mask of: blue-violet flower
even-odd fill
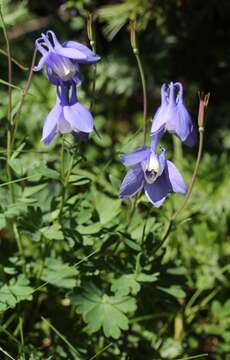
[[[92,115],[88,109],[78,102],[76,91],[76,86],[74,83],[70,85],[63,83],[57,87],[57,93],[56,104],[50,112],[47,117],[43,129],[42,140],[47,146],[53,140],[54,136],[58,133],[69,133],[73,132],[77,134],[85,133],[87,134],[93,131],[94,127],[94,123]]]
[[[176,134],[180,138],[182,142],[189,146],[195,145],[197,138],[197,133],[196,128],[190,115],[184,104],[183,99],[183,87],[181,83],[177,82],[175,83],[171,82],[169,85],[163,84],[161,88],[161,105],[156,112],[153,118],[151,131],[152,136],[161,130]]]
[[[53,31],[49,30],[44,34],[42,33],[40,37],[36,40],[35,44],[37,49],[41,54],[42,56],[37,66],[34,67],[34,71],[38,71],[42,69],[45,64],[46,68],[46,74],[49,81],[53,84],[58,85],[62,81],[67,81],[72,80],[78,85],[80,82],[80,75],[79,64],[91,64],[96,62],[101,58],[94,53],[86,46],[79,43],[75,41],[67,41],[62,44],[58,41],[56,36]]]
[[[153,140],[151,148],[145,146],[138,148],[131,153],[122,156],[121,159],[124,165],[129,166],[133,166],[128,171],[120,187],[120,198],[129,198],[137,193],[143,188],[148,199],[155,207],[159,207],[163,204],[169,192],[175,192],[185,194],[186,192],[186,186],[180,173],[173,163],[165,158],[166,153],[165,149],[162,149],[160,155],[157,155],[155,144]]]

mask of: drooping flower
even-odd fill
[[[92,115],[88,109],[78,102],[76,91],[76,86],[74,83],[70,85],[63,83],[57,87],[57,96],[55,105],[46,118],[45,123],[43,129],[42,140],[47,146],[51,142],[57,133],[69,133],[73,132],[80,135],[83,133],[87,134],[93,131],[94,123]]]
[[[186,192],[186,187],[183,179],[179,171],[173,163],[165,158],[166,154],[165,149],[162,149],[160,155],[157,155],[156,150],[156,143],[154,138],[153,140],[151,148],[144,146],[137,149],[131,153],[121,157],[123,164],[131,167],[128,171],[121,185],[119,197],[124,198],[132,197],[142,189],[144,188],[145,194],[150,202],[156,207],[160,207],[163,203],[170,192],[175,192],[185,194]]]
[[[153,118],[151,130],[151,134],[154,135],[161,130],[167,131],[176,135],[180,138],[182,142],[189,146],[194,146],[197,140],[197,135],[196,128],[190,115],[184,104],[183,99],[183,88],[182,84],[178,82],[176,83],[171,82],[169,85],[163,84],[161,88],[161,105],[158,109]]]
[[[42,56],[37,66],[34,67],[34,71],[39,71],[46,65],[46,72],[48,80],[53,84],[58,85],[62,81],[68,81],[72,80],[78,85],[80,82],[80,75],[79,64],[91,64],[96,62],[101,58],[91,51],[87,46],[83,45],[78,42],[74,41],[67,41],[62,44],[58,41],[56,36],[53,31],[49,30],[44,34],[42,33],[40,37],[36,40],[35,44],[37,49],[41,54]]]

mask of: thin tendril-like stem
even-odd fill
[[[96,53],[96,42],[94,34],[93,21],[93,15],[91,12],[88,16],[87,23],[87,32],[91,47],[93,52]],[[96,83],[97,69],[97,65],[96,62],[93,66],[93,78],[92,83],[91,98],[90,107],[90,111],[94,110],[93,109],[95,98]]]
[[[147,131],[148,127],[147,120],[147,97],[146,82],[144,74],[143,67],[139,54],[139,50],[138,48],[134,48],[133,51],[136,58],[140,74],[142,84],[143,98],[143,110],[144,128],[144,144],[146,144]]]
[[[74,160],[74,154],[71,154],[71,157],[69,167],[66,175],[65,177],[64,160],[64,149],[65,151],[64,142],[64,136],[62,137],[61,156],[61,167],[60,172],[61,178],[63,185],[63,191],[62,191],[60,207],[59,214],[59,218],[60,220],[63,213],[64,206],[65,204],[66,194],[68,190],[69,182],[69,180],[73,166]]]
[[[0,15],[3,31],[4,36],[6,44],[6,51],[8,62],[8,84],[9,82],[8,91],[8,111],[7,116],[8,120],[7,135],[7,157],[6,168],[7,172],[8,182],[11,182],[12,178],[11,177],[11,171],[9,163],[11,155],[11,126],[12,106],[12,89],[10,85],[12,82],[12,71],[11,52],[10,45],[8,36],[3,16],[1,4],[0,6]],[[11,196],[12,202],[14,198],[13,189],[11,183],[9,185],[9,189]]]
[[[16,65],[22,70],[24,71],[28,71],[29,69],[30,68],[26,67],[18,62],[15,58],[11,57],[11,61]],[[8,56],[7,53],[8,52],[3,51],[5,50],[0,49],[0,53],[6,56]]]
[[[9,186],[9,190],[11,198],[11,201],[14,202],[14,195],[12,183],[12,179],[10,165],[11,152],[12,152],[11,142],[12,116],[12,89],[11,85],[12,81],[12,65],[10,45],[8,36],[3,16],[2,11],[1,4],[0,7],[0,17],[2,25],[5,40],[6,44],[6,50],[8,62],[8,84],[9,82],[8,91],[8,118],[7,141],[7,158],[6,167],[7,175]],[[18,250],[24,261],[24,253],[21,236],[20,235],[17,226],[17,225],[13,220],[12,224],[14,236],[17,244]],[[25,273],[25,264],[23,260],[23,270]]]
[[[143,95],[143,110],[144,130],[144,144],[146,144],[146,140],[148,127],[147,120],[147,95],[146,82],[143,67],[140,56],[139,55],[139,48],[137,44],[136,35],[136,20],[130,22],[130,40],[134,55],[135,55],[141,79]]]
[[[189,185],[187,193],[181,205],[174,213],[171,218],[172,221],[174,221],[179,214],[184,210],[187,205],[190,198],[198,172],[201,160],[202,153],[203,149],[204,135],[204,128],[199,128],[199,145],[196,163],[195,166],[191,180],[191,181]]]
[[[25,99],[28,93],[31,83],[33,74],[33,70],[35,63],[36,59],[37,49],[35,49],[33,55],[28,78],[23,91],[21,100],[16,116],[12,138],[11,143],[11,147],[13,148],[14,143],[17,130],[21,114]]]

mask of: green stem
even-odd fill
[[[199,146],[196,163],[195,166],[191,180],[190,184],[189,185],[187,193],[181,205],[175,212],[171,218],[173,222],[179,214],[184,210],[187,205],[189,200],[191,196],[194,185],[198,172],[201,160],[202,153],[203,149],[204,133],[204,129],[203,127],[201,128],[200,126],[199,131]]]
[[[9,186],[9,190],[11,198],[11,201],[14,202],[14,195],[12,183],[12,179],[10,165],[10,160],[12,151],[11,142],[11,138],[12,116],[12,89],[11,85],[12,81],[12,65],[10,45],[8,36],[2,12],[2,9],[0,5],[0,17],[2,25],[5,40],[6,44],[6,50],[8,62],[8,84],[9,82],[8,91],[8,118],[7,141],[7,156],[6,167],[7,175]],[[24,260],[24,255],[22,243],[17,227],[17,223],[13,222],[13,229],[18,248],[20,254],[23,258]],[[23,268],[24,266],[25,265],[23,261]]]
[[[144,74],[143,67],[139,54],[139,50],[136,46],[136,48],[133,48],[133,52],[136,58],[141,79],[142,84],[143,98],[143,110],[144,128],[144,145],[146,142],[147,132],[148,128],[147,119],[147,93],[145,76]]]
[[[174,222],[178,215],[184,210],[187,205],[192,193],[192,192],[198,172],[201,160],[203,148],[204,133],[204,129],[203,127],[199,127],[199,145],[197,157],[195,166],[191,180],[188,189],[187,193],[181,205],[172,215],[167,226],[164,234],[158,246],[154,249],[154,253],[155,253],[160,249],[167,239],[171,231]]]
[[[33,55],[28,78],[25,85],[22,95],[21,101],[17,112],[15,121],[14,126],[12,138],[11,142],[12,150],[14,145],[14,144],[19,121],[21,116],[21,114],[25,99],[27,95],[31,84],[33,73],[33,69],[35,64],[37,51],[35,48]]]
[[[60,220],[63,212],[66,196],[67,190],[68,192],[69,179],[73,166],[74,159],[74,155],[72,153],[71,156],[70,163],[68,171],[65,177],[64,160],[64,137],[62,137],[61,156],[61,167],[60,171],[61,179],[63,185],[63,189],[61,199],[59,214],[59,218]]]

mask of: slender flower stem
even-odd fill
[[[136,21],[132,21],[130,25],[130,39],[133,52],[136,58],[141,79],[143,95],[143,110],[144,130],[144,144],[146,144],[146,140],[148,127],[147,118],[147,95],[146,82],[143,67],[140,56],[139,55],[139,50],[136,39]]]
[[[21,100],[16,116],[12,138],[11,142],[11,146],[13,149],[16,134],[21,114],[25,99],[28,93],[31,83],[33,74],[33,70],[35,63],[36,59],[37,49],[35,49],[33,55],[31,65],[29,71],[28,79],[27,80],[23,91]]]
[[[69,180],[73,166],[74,159],[74,155],[72,153],[71,156],[69,167],[66,175],[65,177],[64,160],[64,136],[62,137],[61,156],[61,167],[60,171],[61,179],[63,185],[63,189],[61,197],[60,207],[59,214],[59,218],[60,220],[63,212],[66,196],[66,194],[68,190]]]
[[[201,160],[202,153],[203,149],[204,135],[204,128],[199,128],[199,145],[196,163],[195,166],[193,173],[188,189],[187,193],[181,205],[174,213],[171,218],[172,221],[174,221],[179,214],[184,210],[187,205],[190,198],[198,172]]]
[[[210,94],[201,94],[200,99],[198,115],[199,137],[199,144],[196,162],[195,165],[191,180],[189,185],[187,193],[182,203],[176,211],[171,215],[170,219],[163,236],[156,248],[154,249],[154,253],[156,253],[161,247],[167,239],[172,229],[174,221],[175,221],[178,216],[186,207],[191,196],[192,192],[198,172],[201,161],[203,149],[204,137],[204,129],[205,111],[208,105]]]
[[[7,172],[8,182],[11,182],[12,178],[11,177],[11,171],[9,161],[10,163],[11,151],[11,131],[12,103],[12,89],[11,85],[12,81],[12,69],[11,52],[9,40],[4,20],[1,5],[0,6],[0,15],[2,26],[4,36],[6,44],[6,51],[8,62],[8,84],[9,82],[8,91],[8,110],[7,117],[8,121],[7,128],[7,157],[6,168]],[[11,183],[9,185],[9,189],[11,196],[12,202],[14,197],[13,193],[13,189]]]
[[[88,16],[87,23],[87,32],[90,43],[90,45],[94,53],[96,53],[96,43],[94,34],[93,19],[93,15],[91,12]],[[97,70],[97,66],[96,62],[93,66],[93,76],[92,87],[91,96],[90,111],[94,110],[93,109],[95,99],[96,81]]]
[[[8,118],[7,141],[7,156],[6,167],[7,175],[9,186],[9,190],[11,198],[11,201],[14,202],[14,193],[12,183],[12,178],[11,174],[10,161],[12,150],[11,142],[12,118],[12,89],[11,85],[12,81],[12,62],[10,46],[9,40],[4,20],[2,12],[1,4],[0,6],[0,17],[2,25],[5,40],[6,44],[6,50],[8,62],[8,84],[9,82],[8,91],[8,114],[7,118]],[[14,236],[16,240],[18,249],[20,254],[24,260],[24,252],[21,237],[18,230],[17,225],[13,220],[12,224]],[[23,260],[23,269],[25,273],[25,264]]]

